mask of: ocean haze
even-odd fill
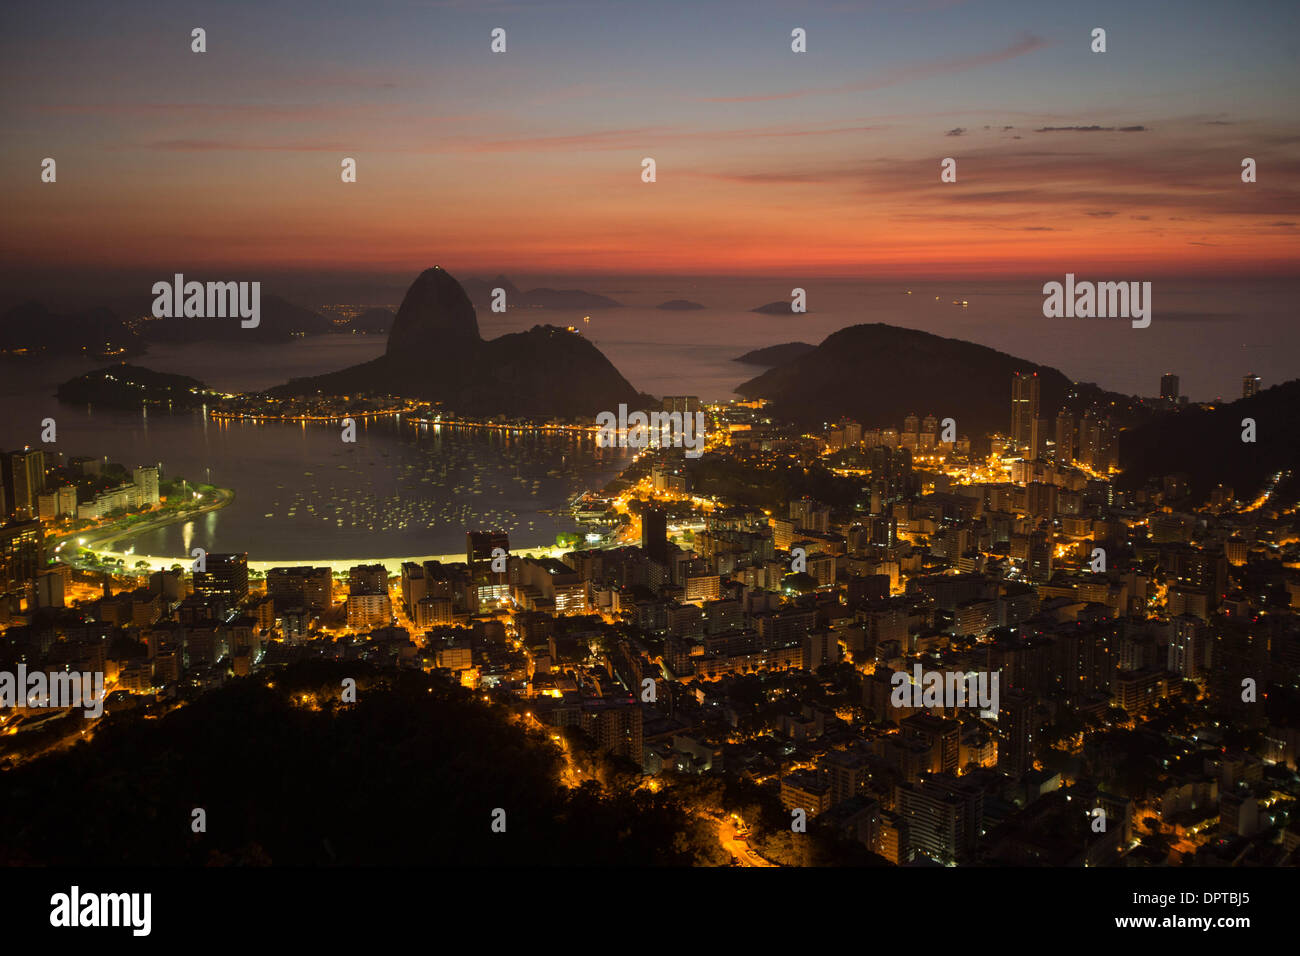
[[[1153,319],[1150,328],[1134,329],[1122,319],[1047,319],[1042,316],[1042,283],[1061,280],[1066,269],[1036,280],[891,282],[789,277],[781,279],[552,275],[506,276],[522,287],[578,288],[617,299],[623,307],[583,313],[579,310],[513,309],[502,315],[476,306],[478,324],[485,340],[541,324],[573,325],[599,348],[635,388],[653,395],[692,394],[711,400],[730,400],[735,386],[756,374],[755,369],[732,360],[753,349],[797,340],[816,345],[833,332],[854,324],[882,322],[973,342],[1060,369],[1068,377],[1127,394],[1158,395],[1160,374],[1179,374],[1182,391],[1195,401],[1239,397],[1242,375],[1260,374],[1266,387],[1300,376],[1300,328],[1292,319],[1300,288],[1299,279],[1219,280],[1169,277],[1153,279]],[[336,371],[384,354],[385,336],[326,335],[252,349],[220,342],[188,346],[153,345],[133,362],[158,371],[194,376],[213,387],[233,391],[266,389],[294,378]],[[395,310],[411,277],[388,284],[370,278],[351,285],[336,275],[326,299],[305,278],[291,284],[287,299],[315,309],[342,301]],[[809,313],[774,317],[749,310],[789,295],[796,286],[807,291]],[[36,376],[50,386],[108,361],[69,359],[47,364],[52,374]],[[18,382],[33,382],[20,364],[2,363],[0,396],[17,394]],[[707,306],[703,311],[674,312],[655,308],[671,298],[687,298]],[[1116,270],[1106,275],[1080,274],[1100,281],[1140,278]]]
[[[1300,330],[1293,318],[1300,282],[1285,279],[1216,281],[1180,279],[1153,280],[1153,319],[1150,328],[1136,329],[1123,319],[1049,319],[1042,317],[1042,283],[1063,278],[1063,273],[1037,281],[876,283],[847,280],[786,280],[720,279],[674,282],[636,277],[550,278],[550,282],[611,296],[625,307],[590,313],[590,320],[572,311],[512,310],[502,315],[479,309],[479,324],[486,338],[545,322],[574,325],[596,344],[635,388],[655,395],[694,394],[709,400],[731,400],[735,386],[757,374],[753,367],[732,361],[749,350],[796,340],[816,345],[833,332],[854,324],[882,322],[973,342],[1062,370],[1069,378],[1126,394],[1159,395],[1159,377],[1168,371],[1180,375],[1181,390],[1195,401],[1238,397],[1244,374],[1260,374],[1266,387],[1300,376]],[[790,294],[796,286],[807,291],[808,313],[776,317],[748,310]],[[686,313],[665,312],[654,307],[672,296],[704,303],[706,310]],[[1084,278],[1120,281],[1136,277],[1117,272]],[[924,414],[924,382],[918,382],[918,414]]]

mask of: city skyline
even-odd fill
[[[734,889],[740,868],[880,870],[921,907],[1005,876],[1004,899],[1032,904],[1011,929],[1248,928],[1286,922],[1283,875],[1300,865],[1300,165],[1300,6],[1291,0],[1048,3],[1020,0],[626,2],[622,0],[311,0],[71,3],[6,11],[0,31],[0,201],[9,215],[0,242],[0,873],[13,926],[113,927],[139,936],[251,925],[195,901],[256,898],[292,934],[354,868],[338,917],[393,926],[429,903],[477,926],[445,886],[472,887],[495,929],[532,916],[500,895],[502,868],[602,869],[580,911],[612,913],[620,940],[666,896],[637,882],[700,867]],[[1263,869],[1274,897],[1246,892]]]

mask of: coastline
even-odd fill
[[[143,574],[146,570],[135,566],[141,562],[147,563],[149,572],[168,569],[177,564],[187,568],[193,561],[192,555],[148,555],[128,550],[100,547],[99,543],[115,545],[127,544],[137,536],[166,526],[191,520],[200,515],[221,509],[234,501],[236,496],[232,489],[217,488],[217,499],[198,508],[159,516],[129,528],[109,527],[58,535],[50,541],[52,559],[72,567],[82,569],[78,562],[66,558],[60,551],[66,546],[74,554],[82,550],[90,550],[101,562],[107,559],[120,559],[123,563],[119,574]],[[329,567],[333,573],[344,573],[356,565],[383,564],[391,575],[401,574],[401,564],[408,562],[438,561],[443,563],[464,562],[466,555],[462,552],[436,555],[311,559],[249,559],[249,571],[262,574],[273,568],[297,566]],[[555,558],[573,549],[550,546],[537,546],[526,548],[511,548],[511,554],[539,558]]]

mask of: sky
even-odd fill
[[[325,2],[99,3],[6,4],[0,16],[0,207],[6,210],[0,248],[5,283],[50,270],[188,272],[271,269],[409,275],[436,263],[458,273],[781,275],[862,278],[1048,276],[1092,271],[1123,279],[1172,274],[1293,275],[1300,250],[1300,2],[1278,2],[990,2],[951,0],[748,2]],[[1241,182],[1242,158],[1257,160],[1258,183]],[[42,158],[57,160],[57,182],[40,182]],[[939,181],[943,158],[956,159],[957,183]],[[207,53],[191,52],[192,28],[206,29]],[[344,157],[357,160],[357,183],[340,181]],[[807,30],[807,53],[791,52],[793,28]],[[1107,52],[1091,52],[1093,28],[1106,29]],[[506,30],[506,53],[492,53],[490,32]],[[643,158],[656,160],[656,182],[642,182]]]

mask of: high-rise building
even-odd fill
[[[1160,397],[1166,401],[1177,402],[1180,392],[1180,383],[1178,375],[1171,373],[1167,373],[1161,376],[1160,387]]]
[[[64,485],[57,490],[57,508],[60,516],[71,517],[76,517],[77,511],[77,491],[75,485]]]
[[[29,520],[0,526],[0,594],[25,591],[44,567],[43,536],[39,520]]]
[[[957,773],[960,768],[960,742],[961,724],[957,720],[941,718],[925,712],[921,712],[904,718],[900,723],[900,730],[905,741],[918,741],[931,749],[931,770],[936,772]]]
[[[229,609],[245,599],[249,594],[247,553],[207,553],[205,557],[205,571],[196,571],[193,575],[193,589],[196,596],[220,599]]]
[[[893,504],[904,498],[913,490],[912,455],[907,449],[896,450],[891,446],[874,447],[866,454],[867,466],[871,475],[871,513],[876,514],[884,510],[891,510]]]
[[[1177,674],[1186,679],[1194,679],[1201,674],[1201,662],[1204,656],[1204,624],[1200,619],[1190,615],[1183,615],[1174,618],[1171,623],[1172,631],[1167,651],[1167,669],[1171,672]]]
[[[510,585],[507,570],[494,570],[493,561],[497,562],[496,567],[501,568],[500,559],[509,554],[508,534],[495,532],[467,532],[467,561],[472,585],[476,590],[477,598],[480,605],[493,601],[505,600],[508,596]]]
[[[663,400],[663,410],[668,413],[678,412],[684,415],[692,415],[701,409],[700,399],[696,396],[665,396]]]
[[[38,515],[38,497],[45,487],[44,468],[44,452],[40,450],[22,450],[0,456],[0,479],[3,483],[8,511],[22,521]]]
[[[1051,425],[1047,419],[1035,417],[1031,424],[1031,437],[1028,452],[1025,457],[1031,460],[1038,460],[1045,457],[1047,448],[1047,442]]]
[[[1252,373],[1244,376],[1243,381],[1242,398],[1249,398],[1255,395],[1260,391],[1261,385],[1261,377]]]
[[[1036,583],[1045,583],[1052,577],[1053,543],[1051,533],[1042,531],[1035,531],[1029,535],[1026,560],[1026,576],[1029,581]]]
[[[467,532],[466,536],[467,548],[467,563],[472,570],[480,563],[490,563],[493,558],[493,551],[498,548],[507,553],[509,552],[509,544],[508,535],[503,532]]]
[[[998,767],[1013,777],[1018,777],[1032,768],[1035,754],[1034,699],[1031,694],[1015,690],[1003,690],[1000,695],[1000,703],[997,721],[999,734]]]
[[[390,623],[392,616],[391,599],[387,593],[354,593],[348,595],[346,605],[348,626],[352,629],[357,629]]]
[[[139,500],[140,506],[157,506],[160,501],[158,470],[156,466],[138,466],[133,473],[133,480],[138,489]]]
[[[277,611],[298,607],[317,610],[328,609],[332,603],[332,574],[329,567],[294,566],[274,568],[268,571],[266,577],[267,594],[272,597]]]
[[[1102,427],[1101,421],[1086,414],[1080,425],[1079,436],[1079,448],[1078,459],[1091,468],[1099,469],[1103,444]]]
[[[358,565],[349,569],[349,593],[353,595],[376,595],[388,593],[388,575],[386,567],[381,563],[371,565]]]
[[[1068,409],[1062,408],[1058,414],[1055,425],[1055,446],[1054,453],[1056,462],[1062,464],[1071,464],[1074,460],[1074,418]]]
[[[579,716],[579,726],[594,737],[598,748],[602,751],[637,761],[644,759],[643,748],[643,720],[640,706],[633,702],[604,703],[584,707]]]
[[[646,508],[642,514],[642,536],[641,547],[647,557],[663,565],[667,565],[667,558],[668,550],[666,513],[662,509],[652,508]]]
[[[921,854],[934,861],[946,864],[955,863],[965,838],[963,827],[965,817],[960,799],[954,796],[934,791],[924,785],[902,784],[895,787],[894,799],[896,810],[903,824],[908,854]]]
[[[917,784],[902,784],[895,787],[895,807],[904,825],[908,851],[911,855],[920,854],[942,863],[950,864],[969,859],[974,852],[982,830],[984,815],[983,791],[977,786],[950,773],[939,773]]]
[[[830,801],[832,807],[857,797],[864,792],[870,776],[868,760],[857,754],[832,750],[820,760],[820,769],[825,773],[830,789]]]
[[[1016,447],[1026,449],[1031,448],[1033,437],[1033,423],[1039,416],[1040,392],[1040,382],[1036,373],[1023,373],[1017,372],[1013,374],[1012,387],[1011,416],[1011,438]]]

